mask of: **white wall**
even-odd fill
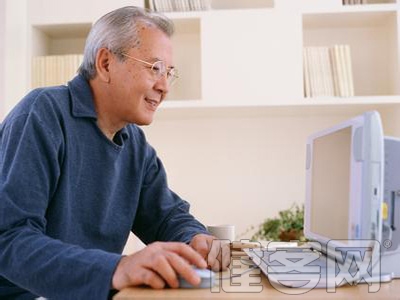
[[[241,109],[232,109],[231,111],[215,110],[204,112],[204,116],[197,117],[188,111],[175,112],[176,116],[159,117],[152,126],[145,129],[150,143],[154,146],[165,165],[169,178],[169,183],[172,189],[192,204],[192,212],[205,224],[227,223],[236,225],[237,236],[244,232],[251,226],[256,226],[266,218],[275,216],[279,210],[288,208],[293,203],[303,203],[305,194],[304,184],[305,180],[305,139],[310,133],[344,119],[350,115],[295,116],[281,115],[271,115],[268,109],[251,110]]]
[[[289,208],[293,203],[303,204],[305,199],[305,147],[306,137],[312,133],[377,107],[360,106],[352,109],[329,107],[325,109],[299,108],[297,113],[292,109],[252,108],[209,109],[199,110],[183,109],[159,111],[153,124],[143,128],[150,144],[154,146],[166,169],[170,187],[183,198],[191,203],[191,211],[203,224],[235,224],[237,240],[250,238],[261,222],[267,218],[276,216],[280,210]],[[390,135],[400,135],[397,119],[398,109],[389,106],[379,109],[383,120],[384,132]],[[132,235],[125,249],[125,253],[130,253],[144,246]]]
[[[4,46],[0,46],[0,123],[3,117],[3,106],[5,102],[5,52],[5,48]],[[5,45],[5,31],[6,5],[5,0],[0,0],[0,45]]]
[[[3,80],[0,76],[4,88],[3,91],[3,96],[0,109],[0,120],[4,117],[7,112],[24,96],[27,91],[24,87],[26,87],[28,78],[27,73],[30,69],[28,65],[28,54],[26,50],[28,46],[27,6],[26,0],[1,0],[4,9],[3,12],[5,16],[3,20],[6,28],[4,35],[4,55],[0,59],[3,60],[4,75]],[[23,84],[20,84],[22,80]]]
[[[278,211],[289,208],[293,203],[303,203],[305,198],[305,139],[311,133],[352,116],[352,114],[324,115],[275,115],[266,109],[261,108],[256,111],[248,109],[214,110],[196,116],[196,112],[178,111],[166,117],[161,113],[158,119],[149,127],[145,129],[149,142],[154,146],[165,165],[169,178],[170,187],[181,196],[192,204],[192,212],[205,224],[235,224],[238,238],[250,238],[251,232],[244,236],[239,236],[252,226],[256,226],[268,217],[276,216]]]

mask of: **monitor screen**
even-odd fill
[[[333,133],[314,139],[312,158],[313,163],[312,166],[311,201],[311,231],[323,236],[330,237],[334,239],[348,239],[349,223],[350,192],[351,150],[352,127],[347,127]]]
[[[317,132],[309,136],[307,141],[305,222],[304,229],[305,235],[308,239],[316,241],[324,245],[333,240],[356,240],[369,239],[380,240],[381,232],[381,207],[383,195],[383,168],[384,164],[383,145],[384,137],[379,112],[367,112],[360,116],[350,119],[331,127]]]

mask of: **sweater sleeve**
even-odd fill
[[[188,202],[180,198],[179,196],[169,189],[167,182],[166,173],[162,163],[157,156],[155,151],[150,145],[146,143],[146,165],[142,188],[140,194],[140,201],[139,206],[133,227],[133,231],[141,240],[147,244],[157,240],[162,241],[179,241],[187,243],[192,239],[194,235],[201,233],[208,234],[204,226],[189,213],[190,206]]]
[[[85,249],[76,245],[67,244],[46,235],[46,211],[57,188],[57,180],[61,176],[60,166],[62,162],[62,146],[61,139],[51,135],[51,131],[42,124],[39,117],[33,113],[19,116],[5,122],[0,129],[0,275],[16,285],[31,292],[48,298],[67,299],[106,299],[110,290],[112,275],[121,256],[96,249]]]

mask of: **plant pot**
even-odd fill
[[[300,240],[301,237],[303,233],[302,230],[290,229],[291,230],[283,231],[279,234],[279,237],[280,241],[288,242],[296,240]]]

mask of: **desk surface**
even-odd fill
[[[262,299],[352,299],[400,299],[400,278],[389,283],[382,283],[374,288],[379,292],[369,292],[368,284],[361,284],[354,286],[345,286],[336,288],[335,292],[329,292],[325,289],[317,289],[307,290],[286,288],[280,287],[277,289],[269,283],[268,279],[257,269],[253,274],[249,272],[249,276],[242,276],[243,278],[236,278],[231,281],[230,280],[220,281],[220,286],[214,287],[213,290],[209,289],[170,289],[156,290],[144,287],[134,288],[128,288],[121,291],[114,297],[114,300],[141,299],[152,299],[156,298],[165,299]],[[232,281],[235,285],[239,282],[240,286],[231,286]],[[249,283],[255,284],[250,287]]]

